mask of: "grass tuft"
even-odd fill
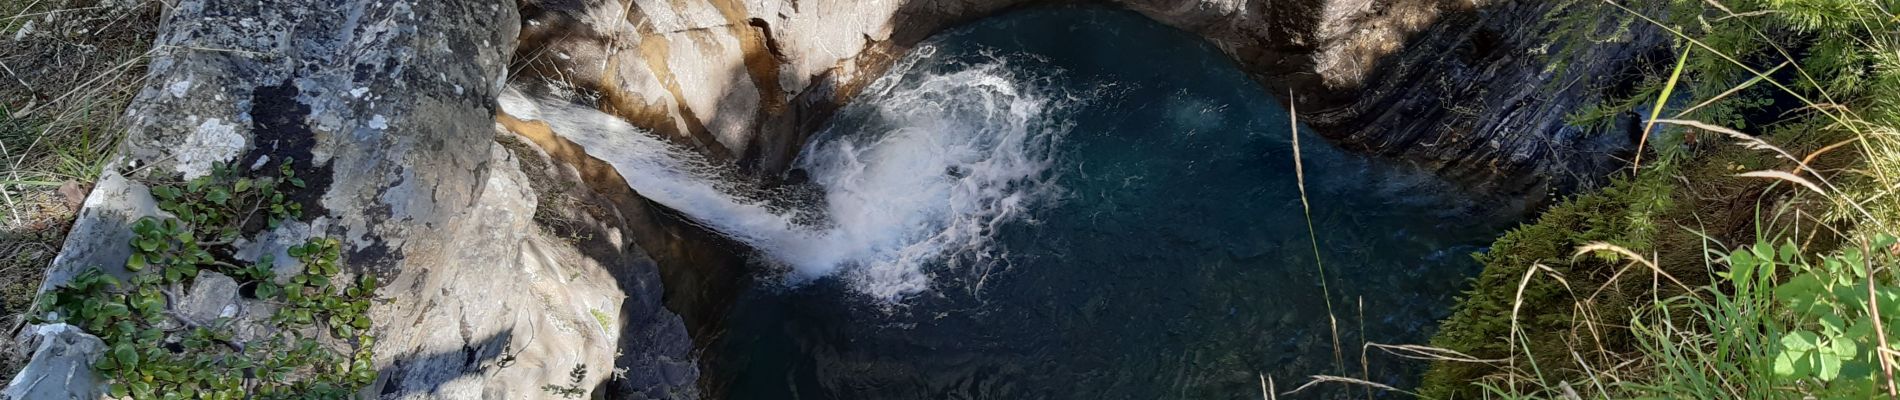
[[[1486,267],[1429,347],[1395,350],[1435,361],[1419,394],[1427,398],[1900,398],[1900,341],[1891,326],[1900,322],[1900,251],[1893,238],[1900,216],[1900,179],[1900,47],[1900,4],[1889,0],[1674,0],[1665,16],[1644,15],[1614,2],[1603,2],[1673,34],[1682,57],[1661,90],[1639,93],[1678,92],[1697,98],[1694,106],[1671,112],[1657,99],[1644,135],[1654,161],[1637,164],[1603,191],[1572,197],[1498,240],[1489,251],[1477,257]]]
[[[153,42],[163,2],[153,0],[30,0],[0,2],[0,75],[0,327],[7,338],[19,327],[46,270],[61,246],[79,205],[124,132],[119,118],[128,102],[143,85],[144,64]],[[13,376],[26,360],[15,346],[5,346],[8,354],[0,355],[0,376]]]

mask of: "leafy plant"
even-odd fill
[[[176,185],[158,185],[151,190],[162,209],[173,217],[140,219],[132,224],[131,254],[124,268],[134,274],[125,282],[92,268],[65,286],[45,294],[40,303],[48,310],[41,322],[69,322],[100,337],[109,349],[93,367],[108,379],[109,394],[115,398],[152,399],[193,398],[344,399],[375,380],[377,373],[371,360],[374,338],[368,334],[370,297],[378,285],[373,275],[339,283],[341,245],[333,238],[315,237],[285,251],[303,270],[279,281],[274,257],[267,255],[246,266],[231,256],[238,232],[260,216],[270,228],[301,215],[301,206],[287,201],[285,194],[303,186],[286,161],[274,177],[243,177],[230,167],[218,166],[210,175]],[[169,310],[169,303],[206,269],[233,277],[250,290],[258,305],[275,305],[275,313],[265,321],[241,321],[223,317],[210,321],[194,321]],[[235,327],[244,324],[261,325],[262,337],[237,338]]]
[[[1894,237],[1882,235],[1871,241],[1871,253],[1853,247],[1819,258],[1818,264],[1804,260],[1793,243],[1784,243],[1779,249],[1762,244],[1733,252],[1729,258],[1731,270],[1725,275],[1743,294],[1770,288],[1776,306],[1790,313],[1786,332],[1778,332],[1772,364],[1773,375],[1787,383],[1809,387],[1830,397],[1868,398],[1875,394],[1873,382],[1882,369],[1881,350],[1900,348],[1900,337],[1881,336],[1885,327],[1900,324],[1900,285],[1876,275],[1876,266],[1893,267],[1897,265],[1887,251],[1895,242]],[[1781,284],[1764,285],[1781,268],[1786,268],[1793,276]]]
[[[1895,261],[1890,236],[1900,225],[1900,202],[1890,201],[1900,187],[1900,70],[1900,4],[1889,0],[1673,0],[1661,3],[1600,2],[1665,32],[1675,40],[1678,68],[1661,72],[1680,76],[1678,91],[1689,97],[1664,107],[1653,122],[1656,159],[1618,182],[1643,181],[1651,188],[1633,191],[1621,182],[1602,192],[1578,195],[1497,242],[1483,257],[1485,271],[1432,342],[1456,355],[1436,362],[1420,392],[1439,398],[1862,398],[1895,396],[1894,315]],[[1613,105],[1573,113],[1572,122],[1599,121],[1644,98],[1664,102],[1660,76],[1649,76],[1628,95],[1611,95]],[[1585,242],[1625,247],[1626,253],[1592,251],[1581,259],[1569,251]],[[1719,249],[1735,243],[1761,243],[1725,253]]]

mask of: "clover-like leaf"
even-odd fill
[[[1782,337],[1780,341],[1784,349],[1797,351],[1804,350],[1809,350],[1817,348],[1820,339],[1818,335],[1812,332],[1803,330],[1797,330]]]
[[[1838,377],[1841,371],[1842,363],[1841,357],[1833,354],[1817,352],[1813,354],[1815,367],[1814,376],[1825,381],[1830,381]]]

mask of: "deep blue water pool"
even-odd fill
[[[1315,258],[1296,180],[1290,120],[1284,106],[1210,45],[1129,11],[1059,6],[1011,13],[938,35],[840,113],[807,150],[802,167],[853,177],[815,180],[819,185],[879,184],[882,175],[907,174],[951,185],[947,192],[916,191],[930,197],[950,196],[952,210],[965,192],[978,207],[1003,208],[945,228],[889,231],[939,245],[925,256],[862,262],[837,274],[767,282],[744,293],[704,358],[713,392],[732,399],[1259,399],[1262,374],[1286,391],[1316,374],[1346,375],[1402,387],[1411,386],[1424,365],[1372,351],[1361,365],[1363,343],[1423,343],[1478,265],[1470,257],[1518,217],[1513,210],[1393,162],[1343,152],[1307,132],[1300,142],[1320,257]],[[901,135],[929,145],[849,157],[851,165],[883,164],[883,169],[845,168],[828,149],[894,147]],[[960,148],[938,142],[975,139],[977,150],[1016,146],[1008,152],[923,163]],[[1361,396],[1360,390],[1329,386],[1300,397]],[[1341,339],[1338,364],[1329,322],[1328,295]],[[877,220],[882,199],[851,206]]]

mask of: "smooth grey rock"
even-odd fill
[[[622,295],[606,267],[555,254],[564,249],[538,234],[531,219],[536,199],[513,155],[498,145],[491,147],[490,173],[465,230],[455,234],[464,240],[456,258],[428,268],[412,281],[395,281],[392,286],[405,289],[403,301],[382,306],[377,315],[387,321],[419,327],[410,334],[382,336],[376,348],[377,354],[397,354],[382,399],[458,398],[524,398],[543,396],[542,384],[568,385],[568,373],[580,364],[590,372],[582,386],[590,389],[611,376],[619,325],[603,326],[593,314],[616,315]],[[505,352],[514,359],[510,366],[495,363]]]
[[[22,331],[18,340],[24,347],[34,348],[32,359],[0,394],[0,399],[13,400],[91,400],[101,398],[104,394],[102,379],[90,367],[106,349],[103,342],[98,338],[70,325],[59,323],[31,326]]]
[[[249,260],[259,260],[268,254],[273,260],[272,272],[276,283],[283,284],[304,271],[302,262],[288,253],[289,247],[304,245],[308,238],[315,236],[312,224],[301,221],[283,221],[278,228],[265,231],[248,238],[241,238],[234,242],[234,246],[238,249],[236,254],[238,258]]]
[[[221,317],[234,317],[238,315],[238,285],[236,281],[225,275],[210,271],[201,271],[195,279],[189,292],[174,304],[174,311],[192,323],[201,325],[208,324]]]
[[[140,218],[161,215],[147,187],[127,179],[109,168],[102,175],[86,199],[73,227],[69,232],[61,251],[55,258],[39,290],[44,292],[67,283],[88,269],[96,268],[122,280],[131,274],[123,268],[131,254],[130,241],[133,236],[130,226]]]

